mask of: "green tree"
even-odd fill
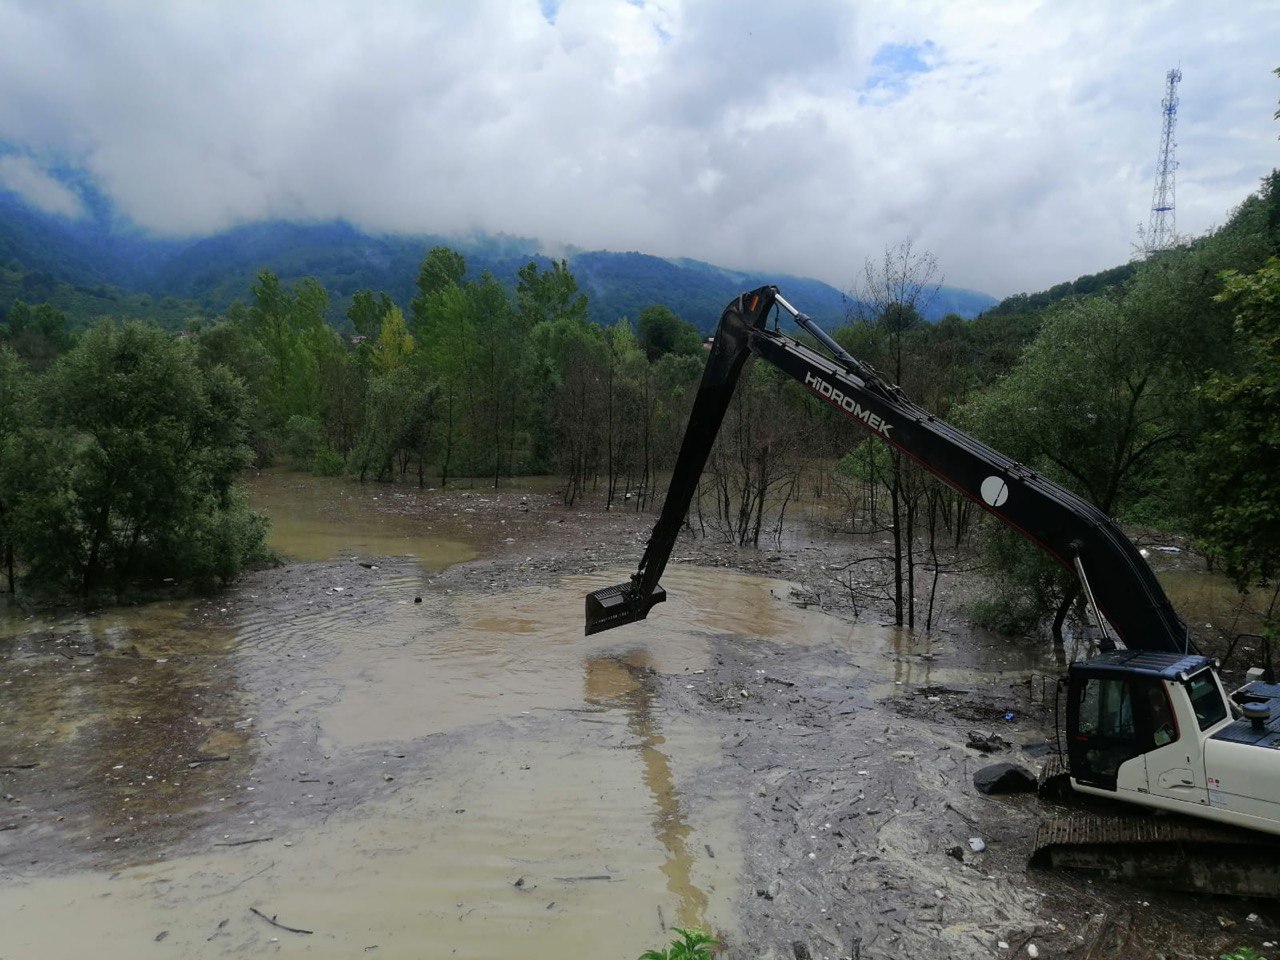
[[[398,476],[402,478],[415,466],[419,487],[424,486],[427,466],[434,452],[432,447],[437,433],[437,391],[419,365],[405,364],[391,368],[370,383],[367,395],[367,407],[362,429],[351,456],[351,468],[362,482],[367,479],[391,480]]]
[[[418,334],[420,327],[426,323],[431,301],[435,296],[450,287],[461,286],[466,272],[466,264],[463,255],[447,247],[437,246],[429,250],[422,262],[416,282],[416,293],[412,300],[410,314],[414,333]]]
[[[40,399],[48,413],[45,433],[31,457],[33,495],[26,498],[20,546],[36,582],[69,584],[88,595],[108,583],[118,590],[135,580],[164,576],[188,580],[229,579],[264,550],[262,520],[248,511],[236,489],[236,478],[250,456],[245,444],[247,403],[243,384],[222,366],[206,371],[198,366],[194,347],[158,330],[133,323],[120,327],[107,323],[91,329],[76,348],[57,361],[40,383]]]
[[[1276,464],[1280,464],[1280,258],[1273,258],[1253,274],[1228,273],[1221,301],[1234,307],[1235,333],[1241,345],[1241,362],[1237,370],[1212,376],[1204,391],[1212,403],[1213,429],[1205,436],[1200,456],[1204,486],[1201,494],[1210,514],[1203,539],[1221,560],[1225,570],[1242,591],[1256,587],[1271,590],[1267,628],[1273,639],[1280,639],[1280,618],[1276,606],[1280,577],[1280,488],[1275,481]]]
[[[373,350],[372,358],[375,369],[382,373],[402,365],[407,361],[416,348],[415,340],[408,331],[403,315],[398,307],[393,305],[384,317],[380,327],[377,343]]]
[[[17,300],[9,307],[7,340],[9,345],[30,367],[38,372],[44,370],[58,356],[70,348],[74,341],[66,314],[47,303],[31,306],[21,300]]]
[[[15,591],[15,528],[17,500],[25,488],[22,451],[22,434],[31,430],[33,417],[30,377],[16,353],[4,345],[0,345],[0,562],[10,594]]]
[[[566,260],[551,263],[551,269],[540,271],[536,263],[532,261],[519,269],[515,303],[516,309],[526,330],[531,330],[538,324],[566,318],[583,321],[587,320],[588,298],[579,289],[575,278],[568,268]]]
[[[421,303],[415,299],[414,336],[427,346],[422,352],[424,370],[436,388],[439,408],[440,460],[441,487],[447,486],[450,478],[456,473],[459,461],[465,462],[469,450],[468,417],[475,386],[471,373],[475,365],[476,335],[471,301],[466,291],[455,282],[433,291]]]
[[[385,293],[375,295],[371,290],[360,290],[353,294],[352,302],[347,312],[347,317],[351,321],[356,333],[367,338],[377,340],[383,323],[392,310],[397,308]]]
[[[697,355],[701,348],[701,339],[695,326],[681,319],[666,306],[656,305],[644,309],[637,318],[637,337],[650,361],[655,361],[669,353],[681,355]]]

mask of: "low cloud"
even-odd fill
[[[0,63],[0,135],[21,151],[81,169],[124,215],[161,234],[199,234],[262,218],[348,219],[369,230],[449,233],[481,230],[544,238],[549,242],[693,257],[741,268],[770,267],[848,285],[866,257],[907,237],[937,255],[948,282],[1000,294],[1037,288],[1124,261],[1149,207],[1165,71],[1180,62],[1184,73],[1179,121],[1178,227],[1195,234],[1220,222],[1275,164],[1279,20],[1268,0],[1216,8],[1187,0],[1164,5],[844,2],[549,0],[450,2],[312,0],[264,4],[0,1],[6,56]],[[67,202],[45,186],[44,203]]]
[[[48,174],[32,158],[21,155],[10,154],[0,156],[0,189],[17,194],[28,204],[44,212],[73,219],[83,216],[85,211],[82,201],[76,193]]]

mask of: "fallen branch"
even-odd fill
[[[218,846],[233,847],[271,841],[274,837],[269,836],[265,837],[233,841],[216,842],[213,846]]]
[[[29,762],[31,763],[8,764],[0,764],[0,770],[26,770],[35,768],[41,765],[37,762]]]
[[[249,911],[265,920],[272,925],[276,927],[290,932],[307,935],[312,935],[314,931],[292,927],[284,924],[277,921],[274,916],[268,916],[264,913],[251,905]]]
[[[611,875],[589,875],[587,876],[565,877],[554,877],[553,879],[563,882],[596,881],[611,881]]]

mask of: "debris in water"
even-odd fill
[[[276,927],[287,931],[305,935],[311,935],[314,931],[294,927],[278,922],[275,915],[269,916],[255,907],[250,906],[250,911]]]

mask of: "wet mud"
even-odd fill
[[[536,491],[430,493],[344,486],[300,507],[282,478],[271,478],[297,517],[276,548],[328,556],[255,573],[217,600],[160,604],[99,615],[0,621],[0,957],[228,957],[275,953],[328,957],[636,956],[687,924],[715,931],[727,957],[979,957],[1050,956],[1203,957],[1280,938],[1280,917],[1269,904],[1177,896],[1025,868],[1032,833],[1044,809],[1036,797],[980,797],[971,774],[994,758],[1035,766],[1053,735],[1052,677],[1077,652],[982,635],[964,625],[959,596],[944,597],[942,624],[932,635],[911,634],[842,607],[821,547],[801,540],[773,553],[683,539],[665,582],[671,598],[644,622],[589,638],[581,636],[584,593],[624,579],[640,554],[652,517],[561,508],[553,494]],[[1009,745],[990,756],[966,746],[972,731]],[[382,539],[359,541],[374,515],[387,524]]]

